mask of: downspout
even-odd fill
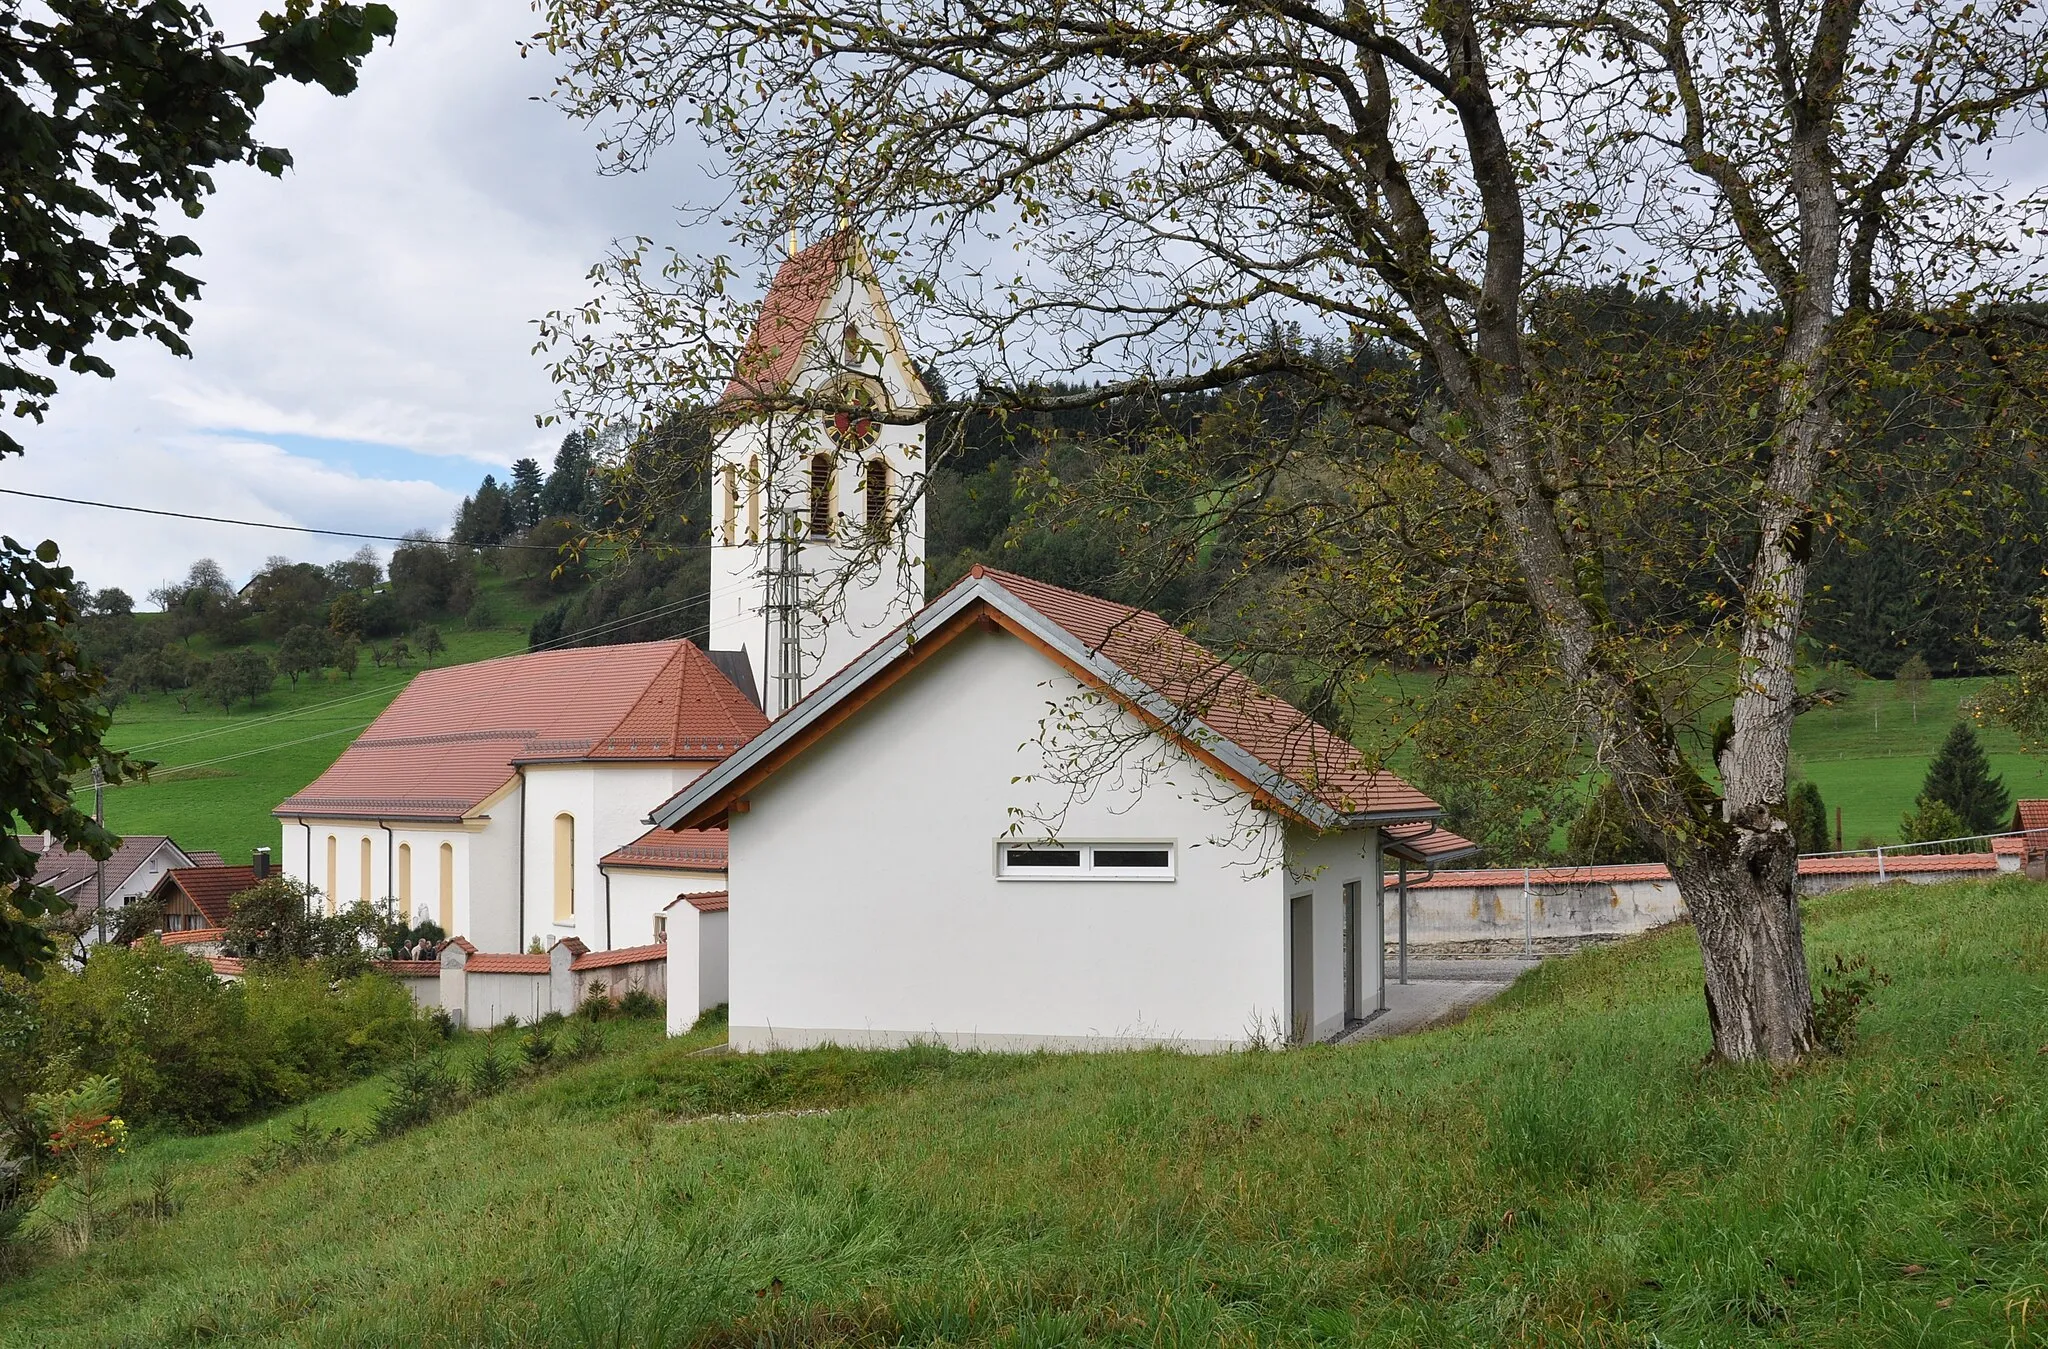
[[[599,869],[604,881],[604,896],[606,924],[606,950],[615,949],[612,921],[611,878],[609,871],[600,862]]]
[[[393,907],[396,902],[394,886],[394,873],[395,845],[393,832],[388,825],[381,819],[377,822],[387,835],[387,874],[386,895],[387,923],[395,921]]]
[[[518,927],[515,937],[515,943],[520,951],[525,951],[525,906],[527,811],[524,769],[522,765],[518,769],[520,796],[517,893],[518,899]]]
[[[312,910],[311,896],[313,872],[313,857],[311,849],[311,834],[310,825],[304,817],[297,817],[305,833],[306,845],[306,862],[307,866],[304,884],[305,888],[305,903],[309,916]]]

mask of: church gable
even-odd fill
[[[929,401],[857,236],[847,228],[792,254],[779,268],[720,402],[726,405],[769,404],[788,396],[826,395],[834,381],[849,377],[879,386],[882,403],[921,406]]]

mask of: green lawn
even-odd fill
[[[1917,711],[1893,697],[1889,681],[1862,681],[1839,707],[1812,711],[1797,720],[1793,738],[1794,766],[1818,786],[1831,814],[1838,804],[1842,809],[1844,844],[1853,847],[1865,835],[1884,843],[1898,841],[1900,817],[1913,806],[1932,756],[1961,713],[1957,707],[1984,685],[1985,680],[1960,678],[1933,681]],[[2048,762],[2021,755],[2011,733],[1993,726],[1977,732],[1997,772],[2014,798],[2048,796]]]
[[[292,681],[283,678],[255,706],[238,702],[230,713],[193,695],[187,712],[171,694],[129,699],[118,709],[109,742],[159,764],[148,783],[123,785],[106,792],[107,824],[121,833],[169,834],[185,847],[218,850],[231,862],[243,862],[255,846],[278,847],[280,831],[270,809],[320,775],[362,727],[375,718],[423,667],[417,654],[402,668],[373,666],[366,651],[352,680],[330,671]],[[533,612],[513,591],[494,581],[486,584],[493,612],[503,616],[503,625],[472,631],[456,620],[438,625],[448,649],[435,658],[436,666],[473,661],[524,651]]]
[[[238,1166],[262,1131],[142,1144],[122,1163],[122,1185],[169,1164],[183,1210],[0,1288],[0,1344],[817,1345],[2042,1345],[2048,1333],[2048,888],[2013,877],[1996,883],[1844,892],[1809,905],[1813,956],[1867,955],[1887,976],[1849,1054],[1782,1075],[1702,1065],[1708,1043],[1691,934],[1682,928],[1546,965],[1458,1028],[1356,1048],[1194,1058],[1164,1053],[1064,1057],[831,1051],[708,1060],[647,1039],[389,1143],[353,1146],[323,1164],[245,1182]],[[359,1125],[375,1091],[363,1085],[318,1100],[316,1118]],[[715,1119],[805,1106],[832,1113]]]

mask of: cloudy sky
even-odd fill
[[[291,150],[297,166],[280,181],[243,168],[218,173],[220,191],[192,231],[205,252],[195,269],[206,283],[185,361],[133,341],[106,348],[118,378],[72,381],[44,425],[10,425],[30,453],[0,463],[0,486],[223,516],[384,533],[446,528],[455,505],[482,477],[529,453],[547,463],[561,435],[534,426],[553,398],[542,360],[530,354],[536,317],[585,297],[584,273],[615,235],[673,236],[673,212],[694,179],[682,154],[638,177],[600,178],[591,135],[538,101],[553,70],[543,57],[522,60],[516,43],[538,22],[523,0],[402,5],[398,38],[368,59],[359,91],[344,99],[280,84],[262,108],[258,134]],[[120,585],[136,597],[208,554],[239,582],[274,552],[323,561],[354,551],[347,541],[103,512],[0,496],[0,532],[31,542],[53,537],[88,585]],[[214,5],[224,29],[255,28],[231,5]],[[710,237],[688,244],[715,252],[730,245]]]

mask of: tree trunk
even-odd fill
[[[1727,1060],[1762,1060],[1777,1064],[1794,1063],[1814,1049],[1811,988],[1804,956],[1796,882],[1796,856],[1788,833],[1778,837],[1745,833],[1742,851],[1723,865],[1698,864],[1680,868],[1677,876],[1692,915],[1701,952],[1708,1014],[1716,1055]]]

